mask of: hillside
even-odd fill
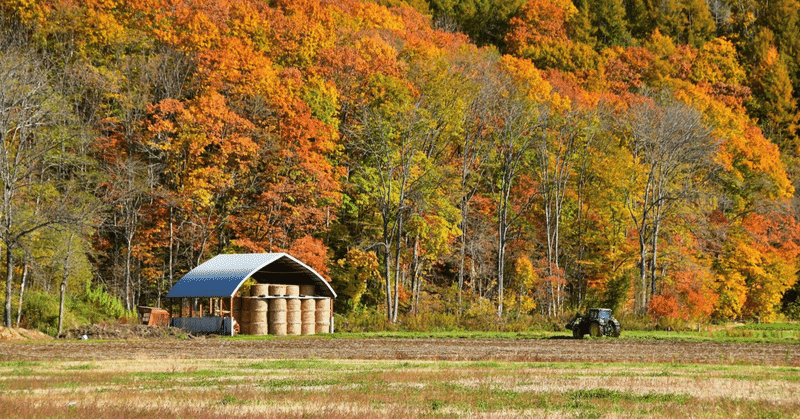
[[[797,216],[799,45],[799,1],[604,0],[452,1],[271,0],[87,0],[7,0],[0,3],[0,133],[2,137],[0,227],[7,287],[4,297],[6,325],[11,325],[21,300],[23,324],[45,330],[58,325],[59,289],[64,288],[68,324],[113,318],[123,308],[155,304],[184,273],[220,252],[288,252],[332,280],[341,314],[379,312],[391,322],[429,322],[432,327],[481,327],[530,315],[558,316],[580,307],[601,306],[667,323],[800,318],[797,281],[800,232]]]

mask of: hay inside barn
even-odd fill
[[[317,333],[333,333],[333,300],[337,296],[328,282],[314,270],[286,253],[267,253],[263,254],[227,254],[214,257],[189,272],[176,283],[167,295],[171,324],[191,332],[233,335],[237,333],[252,334],[310,334],[312,330]],[[313,305],[315,327],[304,327],[311,319],[302,320],[302,311],[308,312]]]

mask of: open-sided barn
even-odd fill
[[[333,300],[337,296],[327,281],[313,269],[286,253],[266,253],[262,254],[224,254],[218,255],[193,269],[179,280],[167,294],[172,324],[190,331],[232,335],[236,333],[262,335],[267,333],[277,335],[327,333],[333,332]]]

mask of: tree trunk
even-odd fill
[[[19,297],[19,301],[17,313],[16,326],[20,328],[20,321],[21,323],[23,301],[24,293],[27,281],[28,271],[29,267],[27,261],[23,266],[23,271],[20,289]]]
[[[506,219],[506,202],[507,196],[504,191],[501,200],[498,217],[499,218],[498,227],[498,251],[497,255],[498,277],[498,306],[497,311],[498,315],[498,319],[502,319],[503,310],[504,286],[504,265],[505,251]]]
[[[12,327],[11,317],[12,309],[11,302],[12,304],[13,278],[14,261],[11,246],[6,242],[6,269],[7,273],[6,280],[5,314],[4,325],[9,328]]]
[[[464,278],[466,258],[467,234],[467,227],[468,205],[466,199],[462,199],[461,204],[461,213],[462,217],[461,226],[462,232],[460,253],[459,262],[458,291],[458,298],[457,317],[460,318],[462,313],[463,307],[462,293],[463,293]]]
[[[71,232],[67,241],[67,246],[65,254],[63,272],[62,277],[62,281],[60,289],[60,300],[59,311],[58,330],[57,334],[61,334],[63,330],[64,317],[65,313],[65,302],[70,266],[69,261],[71,253],[71,246],[73,235]]]
[[[125,294],[126,310],[130,312],[131,308],[131,268],[132,246],[132,240],[129,236],[126,242],[126,249],[125,272]]]

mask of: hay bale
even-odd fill
[[[329,333],[330,329],[330,298],[323,298],[316,301],[315,319],[316,329],[316,333]]]
[[[250,288],[250,295],[253,296],[267,296],[268,294],[269,289],[270,285],[268,284],[253,284]]]
[[[268,309],[268,300],[265,298],[251,298],[250,309],[252,311],[267,311]]]
[[[295,298],[287,299],[287,334],[292,335],[301,335],[301,300]]]
[[[250,309],[251,305],[252,297],[243,297],[241,302],[242,306],[240,312],[241,317],[239,322],[240,326],[240,334],[250,334],[250,329],[251,311]]]
[[[300,287],[296,285],[287,285],[286,288],[286,296],[295,296],[295,297],[300,295]]]
[[[265,323],[254,323],[250,325],[249,330],[249,334],[252,335],[267,335],[268,333],[268,323],[264,322]]]
[[[310,298],[301,300],[301,334],[306,335],[311,335],[316,333],[316,300]]]
[[[269,300],[269,316],[268,320],[269,330],[269,334],[273,335],[282,336],[287,335],[287,300],[282,298],[274,298]]]
[[[286,285],[278,284],[271,284],[269,288],[269,295],[272,296],[282,296],[286,295]]]

